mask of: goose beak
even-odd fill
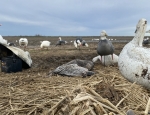
[[[145,21],[145,24],[147,24],[147,21]]]
[[[136,34],[137,30],[137,28],[135,31]]]

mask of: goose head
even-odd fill
[[[57,38],[61,41],[61,37]]]
[[[82,45],[80,41],[81,40],[77,40],[78,46],[81,46]]]
[[[100,32],[101,40],[107,39],[106,38],[106,36],[108,36],[105,30],[102,30],[101,34]]]
[[[144,36],[146,31],[147,23],[146,19],[142,18],[143,19],[140,19],[136,27],[135,34],[135,38],[134,36],[132,43],[133,41],[135,45],[143,47],[142,46],[142,44]]]

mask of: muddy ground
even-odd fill
[[[90,83],[98,82],[102,79],[107,79],[111,85],[112,83],[112,79],[114,80],[116,76],[123,80],[125,82],[121,82],[116,81],[115,85],[118,85],[126,83],[132,84],[122,77],[118,69],[118,66],[116,65],[108,67],[104,67],[100,62],[96,62],[93,70],[95,73],[95,75],[90,77],[84,78],[80,77],[76,77],[58,76],[60,75],[52,76],[48,76],[48,73],[53,70],[57,67],[74,59],[81,59],[92,60],[93,57],[97,56],[96,48],[97,46],[97,42],[89,42],[89,48],[81,47],[81,51],[74,48],[73,43],[69,43],[66,45],[55,47],[55,42],[56,44],[57,39],[52,39],[53,43],[48,50],[46,49],[40,49],[39,45],[41,40],[42,39],[29,39],[29,45],[27,49],[30,53],[33,63],[32,67],[21,72],[13,73],[6,73],[0,72],[0,107],[1,115],[7,115],[5,114],[14,115],[27,115],[25,114],[32,115],[44,115],[47,113],[43,112],[51,108],[61,99],[69,93],[66,92],[71,92],[77,87],[83,84],[90,87]],[[123,98],[123,94],[121,94],[120,90],[112,90],[114,91],[111,95],[104,93],[106,88],[98,87],[94,90],[105,98],[109,100],[115,105]],[[115,54],[119,55],[120,52],[126,43],[113,43],[115,50]],[[125,105],[123,104],[119,106],[120,109],[125,108],[122,110],[134,109],[136,108],[129,105]],[[142,87],[137,85],[148,97],[149,95],[149,91]],[[40,107],[38,105],[50,100],[49,103]],[[136,111],[145,111],[139,107]],[[114,92],[116,95],[111,96]],[[56,112],[55,112],[55,114],[61,114]],[[141,105],[145,107],[147,105]],[[147,98],[144,100],[147,101]],[[36,107],[36,112],[35,109],[35,105]]]

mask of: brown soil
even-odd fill
[[[48,76],[48,73],[53,70],[57,67],[74,59],[85,59],[92,60],[93,57],[97,56],[96,49],[97,43],[89,43],[89,48],[82,47],[80,50],[75,49],[73,45],[69,43],[68,45],[60,46],[56,47],[53,43],[49,49],[43,49],[41,50],[38,44],[34,44],[35,39],[29,39],[30,44],[31,43],[27,49],[30,53],[33,61],[33,66],[29,69],[23,70],[22,72],[12,73],[6,73],[0,72],[0,110],[2,115],[7,115],[5,114],[14,115],[40,115],[53,114],[49,112],[59,101],[67,95],[81,93],[75,90],[80,86],[85,86],[91,88],[100,95],[104,98],[109,100],[112,104],[117,105],[119,101],[127,95],[125,92],[129,91],[132,84],[122,77],[118,69],[117,65],[108,67],[104,67],[100,62],[96,62],[94,66],[94,70],[93,70],[96,74],[93,76],[84,78],[80,77],[76,77],[58,76],[60,75],[52,76]],[[139,85],[135,85],[139,91],[142,91],[145,96],[144,102],[140,105],[141,101],[137,100],[136,104],[132,105],[133,101],[125,100],[127,101],[120,104],[118,108],[121,112],[125,113],[129,109],[133,109],[140,113],[140,111],[144,111],[149,95],[149,91]],[[119,55],[120,52],[125,44],[118,43],[114,43],[115,49],[115,54]],[[70,114],[70,110],[74,110],[72,105],[69,110],[65,110],[64,113],[59,111],[60,106],[57,106],[58,110],[53,113],[58,115],[63,113],[65,115]],[[121,89],[117,88],[123,84],[128,84],[128,86],[121,87]],[[135,93],[139,92],[136,89]],[[135,100],[134,98],[129,100]],[[67,101],[63,103],[69,103]],[[102,80],[104,82],[99,82]]]

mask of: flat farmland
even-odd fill
[[[0,72],[0,109],[1,115],[66,115],[97,115],[113,113],[111,115],[120,114],[124,115],[128,109],[133,109],[137,114],[142,115],[145,110],[148,99],[149,99],[150,93],[148,90],[139,85],[130,82],[123,77],[120,73],[117,65],[105,67],[98,61],[95,63],[93,71],[96,73],[93,76],[84,78],[80,76],[76,77],[70,77],[66,76],[54,75],[50,76],[49,72],[53,71],[55,68],[72,60],[75,59],[92,60],[97,54],[96,50],[98,42],[93,42],[92,39],[98,39],[100,36],[95,36],[81,37],[89,43],[89,47],[81,47],[81,50],[75,49],[73,42],[69,42],[75,40],[76,36],[62,36],[62,40],[68,41],[68,44],[60,46],[55,46],[59,36],[4,36],[3,38],[10,42],[14,42],[19,48],[18,42],[19,38],[24,38],[22,37],[28,38],[29,44],[26,50],[30,53],[33,63],[31,68],[23,70],[22,72],[12,73],[6,73]],[[127,42],[115,42],[114,40],[118,41],[125,40],[129,41],[133,38],[132,36],[114,37],[108,37],[113,40],[112,42],[115,48],[115,54],[119,55],[121,50]],[[46,49],[40,49],[40,41],[48,40],[52,43],[48,50]]]

